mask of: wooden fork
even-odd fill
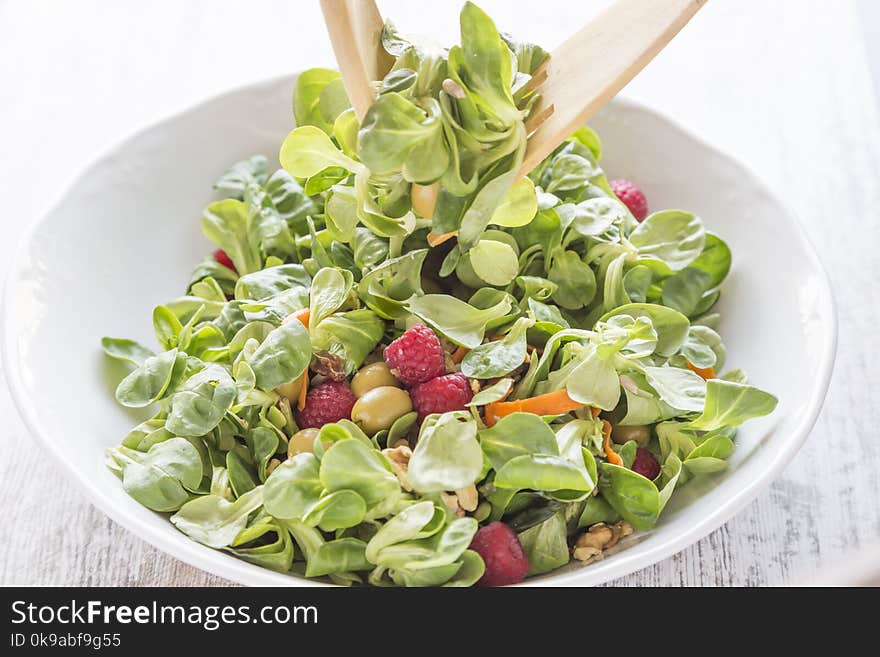
[[[553,51],[549,59],[534,75],[529,84],[541,91],[541,102],[533,110],[526,123],[529,139],[520,175],[525,176],[547,156],[578,127],[582,125],[613,97],[654,58],[704,4],[707,0],[618,0]],[[358,118],[362,119],[375,97],[372,82],[384,78],[394,59],[383,50],[381,44],[382,18],[373,0],[321,0],[321,6],[346,89]],[[433,207],[428,192],[428,206]]]
[[[375,98],[372,82],[384,79],[395,59],[382,48],[381,39],[384,22],[374,0],[320,0],[322,11],[347,94],[357,117],[361,122]]]
[[[535,74],[531,83],[540,88],[541,101],[527,121],[526,126],[530,133],[527,149],[520,173],[526,175],[612,98],[665,47],[707,0],[618,0],[553,51],[550,58]]]

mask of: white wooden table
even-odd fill
[[[840,344],[833,381],[824,410],[807,444],[770,489],[715,533],[671,558],[614,582],[620,585],[775,585],[801,582],[851,558],[880,537],[880,372],[880,294],[876,276],[880,265],[880,126],[857,9],[850,1],[804,0],[712,0],[669,48],[627,89],[626,94],[655,106],[749,164],[786,198],[799,214],[832,276],[840,312]],[[27,223],[35,219],[79,168],[114,141],[149,122],[229,87],[302,68],[333,63],[316,2],[290,0],[185,2],[166,0],[147,2],[0,0],[0,273]],[[0,584],[99,585],[199,585],[227,583],[169,557],[137,539],[94,509],[40,452],[19,421],[4,386],[0,384],[0,505],[4,517],[0,553]],[[502,28],[551,47],[606,2],[482,0]],[[383,11],[406,30],[438,30],[445,43],[454,39],[459,2],[380,1]]]

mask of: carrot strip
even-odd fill
[[[602,419],[603,443],[603,448],[608,462],[614,465],[623,466],[624,464],[622,458],[611,448],[611,435],[612,427],[609,421]]]
[[[283,323],[287,324],[293,321],[299,321],[304,327],[308,328],[310,319],[310,307],[305,307],[287,316]]]
[[[464,358],[469,351],[469,349],[460,345],[456,350],[451,357],[452,361],[457,364],[461,363]]]
[[[513,391],[514,387],[512,384],[499,401],[488,404],[485,408],[483,419],[486,426],[490,428],[496,424],[498,417],[496,417],[492,411],[493,408],[497,408],[497,405],[504,403]]]
[[[427,237],[427,241],[430,247],[435,247],[440,245],[458,235],[458,231],[452,231],[452,232],[441,234],[437,234],[432,232],[428,233]]]
[[[570,398],[566,390],[560,390],[524,400],[523,404],[525,412],[531,412],[540,415],[553,415],[566,413],[577,409],[585,405]]]
[[[591,414],[593,418],[597,418],[600,414],[601,413],[601,409],[597,407],[591,407]]]
[[[310,307],[305,307],[293,313],[294,317],[300,321],[308,329],[310,318]]]
[[[306,397],[309,384],[309,372],[307,368],[301,376],[301,386],[297,403],[297,408],[302,411],[306,405]]]
[[[713,367],[704,368],[700,368],[694,365],[688,361],[687,364],[688,368],[695,373],[705,380],[713,379],[717,377]]]
[[[486,406],[486,420],[487,426],[493,426],[498,419],[516,412],[526,412],[538,415],[560,415],[577,409],[585,405],[570,398],[565,389],[522,400],[504,401],[494,402]]]

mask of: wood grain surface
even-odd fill
[[[825,407],[805,447],[766,491],[719,530],[677,555],[612,583],[620,586],[778,585],[807,582],[869,549],[880,537],[880,373],[875,369],[880,348],[880,219],[880,124],[858,12],[850,0],[712,0],[624,92],[666,113],[751,166],[797,211],[832,277],[840,315],[840,339],[835,371]],[[0,223],[0,274],[27,224],[35,219],[78,169],[117,139],[160,117],[230,87],[306,67],[333,64],[317,3],[285,0],[178,2],[0,0],[0,189],[4,200]],[[4,387],[0,384],[0,496],[4,517],[0,551],[0,584],[93,585],[223,585],[229,583],[184,564],[140,541],[89,505],[72,484],[41,453],[23,427]],[[533,2],[481,1],[502,28],[551,48],[607,3],[542,0],[539,14]],[[412,2],[385,0],[379,6],[406,31],[433,31],[447,43],[455,35],[459,2]],[[100,422],[100,418],[75,418],[81,422]]]

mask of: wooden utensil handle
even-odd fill
[[[552,113],[545,117],[530,139],[521,173],[525,175],[544,159],[566,138],[618,93],[671,40],[707,0],[618,0],[555,50],[547,64],[547,79],[541,86],[543,106],[534,109],[539,113],[552,105]]]
[[[360,122],[375,99],[372,82],[383,78],[393,64],[393,58],[381,46],[381,36],[384,22],[374,0],[320,0],[321,7],[346,90],[357,117]]]

